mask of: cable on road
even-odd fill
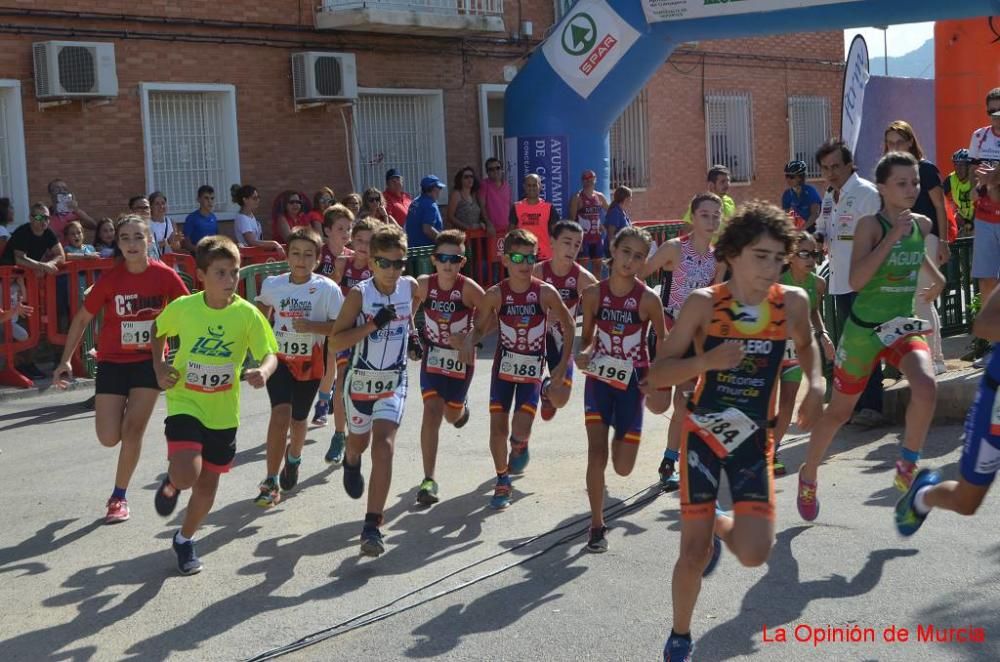
[[[271,649],[245,660],[245,662],[261,662],[277,658],[406,612],[484,581],[527,563],[570,541],[587,533],[589,529],[578,530],[567,534],[541,549],[523,558],[421,599],[411,604],[389,609],[400,602],[470,569],[517,550],[589,520],[587,515],[527,539],[508,548],[461,567],[383,604],[326,628],[316,631],[288,644]],[[644,507],[664,494],[657,482],[604,509],[605,518],[610,521]]]

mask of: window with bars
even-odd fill
[[[807,165],[807,178],[818,178],[822,175],[814,157],[818,147],[830,138],[830,101],[827,97],[794,96],[788,98],[788,108],[790,160],[803,160]]]
[[[754,175],[751,97],[748,92],[709,93],[705,98],[705,111],[707,147],[707,157],[709,166],[720,164],[727,166],[731,173],[731,182],[736,183],[749,183]]]
[[[622,186],[633,188],[645,188],[648,184],[648,157],[647,95],[646,90],[642,90],[625,109],[612,126],[610,132],[611,183],[612,189]]]
[[[8,229],[12,231],[20,223],[26,222],[28,218],[29,198],[24,136],[23,115],[20,82],[15,79],[0,79],[0,197],[10,198],[14,208],[14,222]]]
[[[419,184],[423,177],[434,174],[447,183],[452,179],[446,171],[443,102],[442,93],[438,90],[361,90],[354,112],[355,126],[357,188],[361,191],[369,187],[385,188],[385,171],[394,167],[401,172],[405,189],[414,197],[420,193]]]
[[[226,219],[237,211],[227,194],[231,185],[240,182],[235,96],[235,87],[227,85],[142,84],[142,91],[147,185],[149,189],[163,191],[174,213],[186,213],[198,207],[197,190],[202,185],[211,185],[216,191],[216,215]]]

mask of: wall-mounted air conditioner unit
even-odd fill
[[[109,43],[49,41],[33,44],[35,87],[37,100],[80,99],[117,97],[118,91],[114,45]]]
[[[292,54],[292,71],[294,99],[297,104],[330,101],[354,100],[358,97],[356,63],[354,54],[318,52],[304,52]]]

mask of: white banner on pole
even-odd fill
[[[853,152],[855,150],[860,133],[865,89],[870,76],[869,71],[869,57],[866,43],[862,35],[857,35],[853,40],[847,56],[843,92],[843,101],[841,131],[841,138]]]
[[[860,0],[741,0],[737,2],[722,0],[642,0],[642,5],[647,21],[651,23],[663,21],[694,19],[788,9],[830,4],[838,4],[846,2],[855,2]]]

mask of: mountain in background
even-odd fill
[[[890,57],[888,63],[888,75],[894,77],[923,78],[934,79],[934,39],[929,39],[917,49],[901,56]],[[870,56],[870,73],[875,76],[883,76],[885,71],[884,58],[880,56]],[[881,49],[882,44],[869,41],[868,46],[870,54]]]

